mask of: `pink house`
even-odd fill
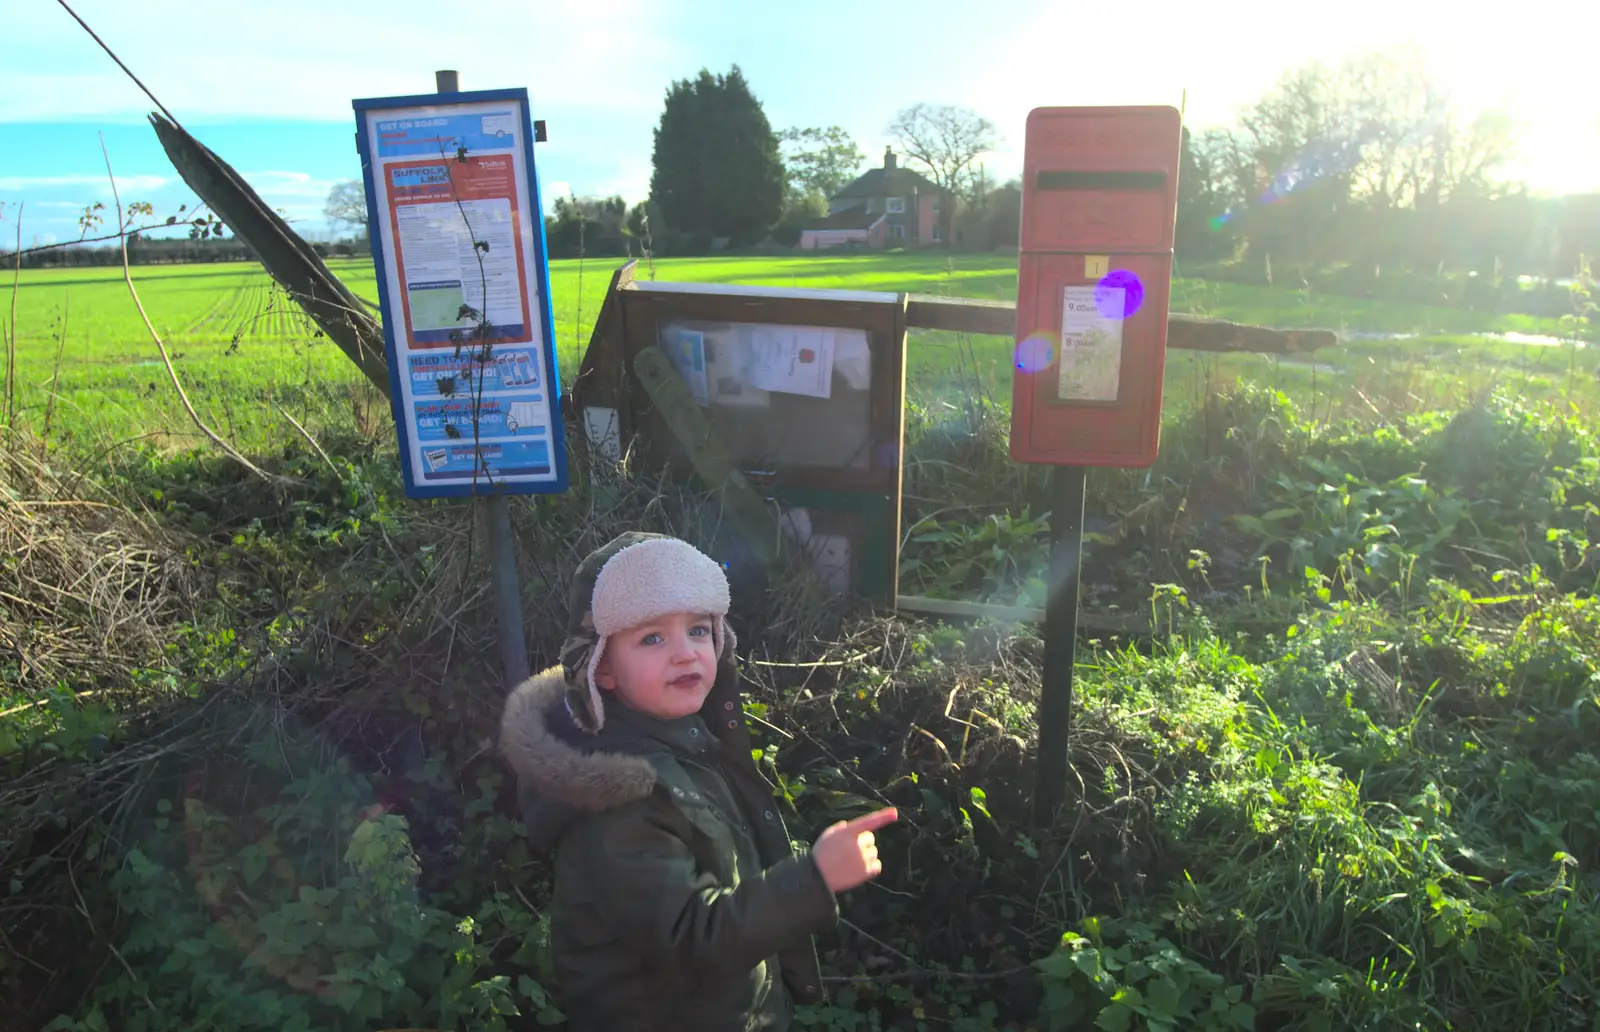
[[[867,213],[858,208],[845,210],[808,223],[802,229],[799,242],[799,248],[809,250],[842,247],[860,248],[864,247],[881,248],[885,246],[888,229],[885,215],[881,213]]]
[[[804,249],[844,246],[867,247],[906,246],[928,246],[940,244],[938,216],[945,194],[931,181],[913,170],[899,168],[892,148],[886,148],[883,167],[869,170],[829,199],[830,215],[802,227],[800,246]]]

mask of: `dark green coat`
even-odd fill
[[[563,700],[567,687],[560,666],[535,676],[509,696],[502,724],[501,749],[518,773],[524,817],[535,846],[556,852],[552,934],[559,993],[573,1032],[688,1029],[705,1032],[788,1028],[794,1002],[814,1002],[822,998],[819,968],[811,935],[835,926],[837,904],[808,853],[795,854],[770,788],[753,764],[734,665],[725,659],[701,714],[669,722],[626,711],[615,697],[607,697],[607,723],[596,735],[578,729]]]

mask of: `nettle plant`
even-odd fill
[[[1089,918],[1082,922],[1083,933],[1065,932],[1056,951],[1036,962],[1046,993],[1043,1010],[1046,1028],[1063,1030],[1093,1027],[1112,1032],[1143,1028],[1157,1032],[1180,1029],[1207,1032],[1251,1032],[1255,1026],[1255,1008],[1244,1000],[1245,990],[1188,957],[1144,922],[1131,922],[1103,928],[1100,919]]]
[[[487,974],[492,949],[481,941],[480,924],[494,923],[498,941],[520,937],[527,953],[542,933],[534,914],[494,902],[477,917],[459,917],[423,903],[417,885],[421,870],[403,818],[372,804],[372,788],[342,760],[297,757],[270,738],[260,743],[238,774],[192,781],[181,800],[159,799],[150,836],[127,854],[111,880],[127,923],[116,951],[120,974],[101,982],[75,1014],[58,1017],[46,1032],[147,1031],[200,1028],[215,1030],[365,1030],[373,1027],[418,1026],[441,1029],[505,1029],[505,1017],[529,1010],[542,1025],[563,1020],[534,978]]]

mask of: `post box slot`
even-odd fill
[[[1049,191],[1098,191],[1121,190],[1164,192],[1167,187],[1167,173],[1163,170],[1129,171],[1047,170],[1040,170],[1037,175],[1037,189]]]

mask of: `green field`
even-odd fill
[[[1593,389],[1594,352],[1497,341],[1478,334],[1558,335],[1557,320],[1313,295],[1308,292],[1181,279],[1173,286],[1172,311],[1276,327],[1323,327],[1345,332],[1416,335],[1404,340],[1354,340],[1313,360],[1170,353],[1166,389],[1172,413],[1242,376],[1283,389],[1309,411],[1329,414],[1368,402],[1396,407],[1461,403],[1498,384],[1532,396],[1572,396],[1587,409]],[[351,366],[255,264],[237,264],[137,267],[132,271],[146,310],[174,357],[175,366],[202,415],[221,433],[248,448],[293,432],[278,413],[284,410],[309,427],[387,417],[360,383]],[[24,272],[15,298],[20,404],[30,425],[42,430],[48,412],[51,430],[98,447],[145,434],[180,445],[200,438],[183,412],[118,269],[83,268]],[[640,266],[641,276],[685,281],[920,292],[984,298],[1015,297],[1015,258],[890,254],[840,257],[671,259]],[[1003,403],[1009,396],[1010,341],[921,332],[911,335],[908,377],[913,402],[936,403],[983,392]],[[564,261],[551,265],[552,304],[559,362],[566,378],[575,370],[617,261]],[[377,299],[371,261],[338,261],[332,268],[361,297]]]
[[[784,571],[738,604],[742,688],[762,769],[784,795],[796,839],[888,802],[902,819],[882,833],[883,877],[840,899],[845,922],[818,942],[833,1001],[800,1009],[795,1030],[1337,1032],[1341,1029],[1600,1032],[1600,600],[1600,463],[1594,349],[1485,336],[1559,333],[1556,322],[1180,279],[1174,310],[1262,325],[1333,327],[1352,338],[1313,357],[1169,355],[1161,455],[1149,469],[1089,471],[1066,808],[1052,823],[1032,817],[1045,648],[1036,624],[932,618],[824,602],[802,570]],[[15,296],[22,427],[56,443],[47,458],[27,432],[11,436],[0,472],[0,844],[0,997],[23,1026],[60,1032],[447,1029],[463,1032],[551,1027],[548,864],[523,835],[514,780],[493,745],[504,696],[488,556],[465,503],[409,501],[399,486],[388,406],[250,264],[136,268],[143,299],[201,413],[273,477],[261,479],[198,439],[116,269],[29,272]],[[1011,341],[919,332],[911,340],[900,586],[902,593],[1013,606],[1045,603],[1053,542],[1049,468],[1011,462],[1005,442]],[[675,533],[717,550],[718,498],[631,464],[587,462],[562,495],[512,499],[528,649],[538,665],[560,655],[569,577],[582,555],[625,529]],[[996,257],[884,256],[656,261],[657,278],[1011,297],[1015,260]],[[614,264],[560,262],[551,271],[560,362],[570,378]],[[335,266],[359,295],[376,295],[370,262]],[[285,416],[327,445],[314,454]]]

